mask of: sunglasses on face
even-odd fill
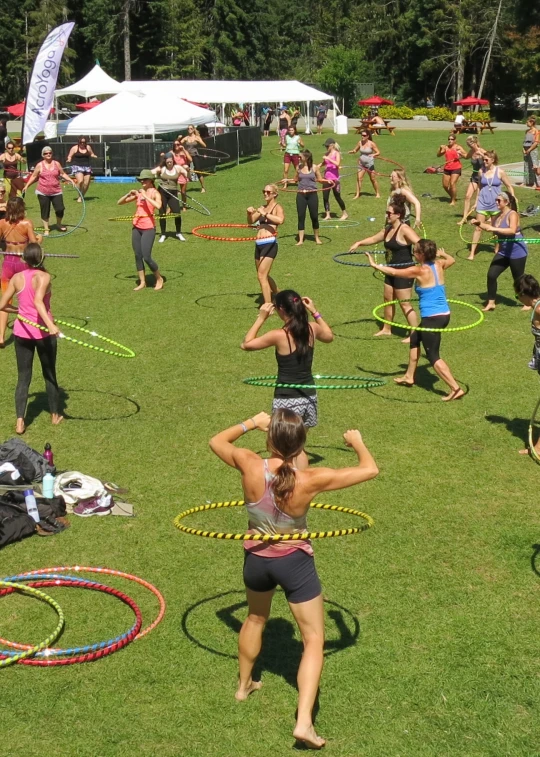
[[[386,211],[385,215],[389,216],[392,215],[398,215],[393,211],[387,210],[389,211]]]
[[[52,152],[45,152],[47,153],[43,153],[43,155],[44,157],[49,156],[53,155],[52,154]]]
[[[265,194],[273,194],[273,190],[263,190],[262,193]]]

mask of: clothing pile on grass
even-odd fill
[[[20,439],[14,437],[0,445],[0,548],[34,534],[45,536],[57,534],[65,530],[70,524],[66,516],[71,514],[83,517],[111,515],[109,514],[133,516],[133,507],[127,503],[113,500],[127,491],[113,484],[104,483],[98,479],[76,471],[57,473],[56,467],[43,456]],[[48,497],[43,494],[43,478],[55,476],[52,491],[47,491]]]

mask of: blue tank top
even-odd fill
[[[524,241],[508,241],[505,236],[499,236],[499,248],[498,255],[512,259],[517,259],[525,257],[528,255],[528,249]],[[510,213],[509,212],[501,222],[498,228],[509,228],[509,223],[508,221]],[[523,235],[519,226],[513,239],[520,240],[524,240]]]
[[[480,170],[480,190],[476,208],[477,212],[489,211],[493,212],[497,210],[496,199],[500,193],[502,182],[499,173],[498,167],[495,167],[494,173],[492,177],[488,177],[485,170]]]
[[[420,313],[422,318],[437,315],[448,314],[450,311],[446,296],[445,285],[439,283],[436,266],[433,262],[428,264],[433,273],[435,280],[435,285],[431,287],[422,287],[415,283],[415,289],[419,298],[419,305]]]

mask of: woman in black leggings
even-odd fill
[[[295,246],[299,246],[304,243],[306,211],[309,211],[316,244],[321,245],[322,242],[319,236],[319,225],[318,214],[319,204],[317,183],[325,183],[318,168],[313,166],[313,159],[312,154],[308,149],[300,153],[300,162],[298,172],[298,185],[296,198],[296,202],[298,217],[298,241]],[[284,181],[285,185],[290,182],[286,178]]]
[[[37,352],[45,382],[51,416],[53,425],[58,425],[63,419],[59,412],[59,389],[56,376],[57,336],[60,332],[53,319],[50,309],[51,287],[51,278],[43,266],[44,253],[38,243],[30,243],[23,252],[23,259],[29,268],[12,277],[0,301],[0,311],[14,312],[19,314],[13,327],[18,374],[18,381],[15,394],[16,417],[16,433],[23,434],[25,430],[25,423],[24,419],[31,380],[34,355]],[[18,310],[10,305],[10,300],[16,295],[18,299]]]
[[[159,239],[159,243],[165,242],[166,236],[166,218],[167,208],[170,208],[171,213],[175,216],[174,220],[177,239],[182,242],[186,241],[185,237],[181,234],[182,223],[180,203],[178,199],[179,186],[178,181],[179,177],[188,175],[187,170],[174,162],[174,153],[168,152],[165,156],[165,164],[156,168],[152,172],[160,177],[159,193],[161,197],[161,207],[159,213],[161,235]]]

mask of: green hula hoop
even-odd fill
[[[540,464],[540,457],[536,451],[534,444],[533,433],[533,427],[536,420],[536,415],[540,406],[540,398],[535,406],[534,410],[531,417],[528,430],[528,434],[529,448],[531,456],[536,462]]]
[[[358,527],[317,532],[303,532],[299,533],[270,535],[257,533],[228,533],[191,528],[181,524],[182,519],[195,513],[222,508],[243,506],[245,501],[234,501],[216,502],[192,508],[181,513],[174,519],[173,523],[181,532],[192,535],[210,538],[237,541],[255,541],[268,542],[293,541],[328,538],[358,534],[368,529],[374,525],[373,519],[363,512],[346,507],[312,502],[309,508],[327,510],[353,515],[361,518],[366,522]]]
[[[0,589],[13,589],[22,593],[36,597],[52,606],[58,616],[58,624],[54,631],[42,642],[18,654],[0,661],[0,668],[8,666],[35,655],[38,652],[51,646],[56,641],[63,629],[65,620],[63,611],[56,601],[43,592],[31,587],[7,581],[0,581]]]
[[[129,348],[111,339],[100,335],[95,332],[59,319],[55,321],[58,325],[65,326],[76,330],[82,332],[121,349],[126,351],[123,353],[96,346],[73,338],[60,333],[60,337],[79,345],[102,353],[122,358],[134,358],[136,353]],[[23,322],[28,324],[45,332],[50,333],[47,328],[28,319],[18,314],[17,318]]]
[[[462,305],[471,309],[479,314],[478,320],[471,324],[459,327],[445,328],[432,328],[416,326],[412,326],[408,324],[403,324],[387,320],[377,314],[383,308],[390,305],[396,305],[402,302],[409,302],[418,301],[413,299],[397,300],[398,299],[380,304],[373,309],[372,314],[377,320],[388,325],[411,331],[439,332],[442,333],[455,332],[467,330],[479,325],[484,321],[484,313],[478,308],[472,304],[457,300],[449,299],[446,301],[449,303]]]
[[[277,376],[270,375],[266,376],[252,377],[243,379],[243,383],[253,386],[260,386],[302,389],[329,389],[333,390],[356,389],[364,389],[383,386],[386,383],[384,379],[376,378],[341,375],[330,375],[316,374],[313,378],[320,379],[324,379],[350,381],[356,382],[352,384],[335,385],[319,384],[306,384],[276,383]]]

